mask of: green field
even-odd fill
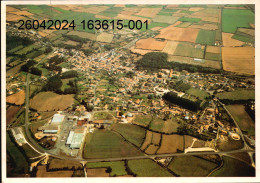
[[[190,14],[194,13],[194,11],[191,11],[183,10],[179,13],[183,13]]]
[[[110,120],[114,119],[114,117],[111,113],[107,112],[95,112],[94,116],[93,116],[95,120]]]
[[[201,29],[199,32],[195,42],[198,44],[209,45],[213,45],[211,46],[215,45],[215,39],[216,31],[210,30],[205,30]]]
[[[255,90],[246,90],[238,89],[240,90],[236,90],[231,92],[225,92],[216,94],[216,95],[219,99],[236,100],[254,100],[255,98]]]
[[[191,88],[185,92],[187,93],[194,96],[199,97],[199,99],[203,100],[204,99],[209,96],[209,94],[203,90],[198,89],[194,88]]]
[[[68,79],[62,79],[63,86],[62,84],[61,90],[63,91],[67,88],[70,88],[70,85],[67,84],[70,82],[68,81],[72,79],[70,78]]]
[[[205,59],[217,61],[220,61],[221,59],[221,54],[219,53],[214,53],[206,52],[205,55]]]
[[[103,129],[103,130],[96,129],[93,133],[88,133],[86,136],[86,143],[84,147],[83,153],[83,157],[86,158],[90,159],[97,158],[115,158],[131,156],[137,156],[142,155],[142,152],[138,150],[133,146],[125,141],[122,137],[115,133],[111,131]]]
[[[171,25],[166,23],[153,22],[149,24],[148,25],[148,29],[151,29],[155,27],[167,27]]]
[[[150,124],[149,129],[153,130],[154,131],[161,132],[163,128],[165,121],[162,119],[158,118],[154,118]]]
[[[208,175],[213,169],[217,167],[217,164],[211,162],[194,156],[176,156],[169,165],[168,168],[170,169],[177,174],[183,177],[203,177]]]
[[[30,158],[37,157],[41,155],[34,150],[27,144],[24,144],[22,147],[24,150],[27,157]]]
[[[99,13],[99,15],[101,15],[111,17],[116,17],[122,10],[123,12],[123,8],[121,7],[111,7],[107,9],[106,10]]]
[[[7,152],[13,160],[14,166],[13,172],[18,173],[27,173],[28,171],[28,164],[25,157],[24,156],[15,144],[12,142],[8,133],[6,133],[6,144]]]
[[[19,55],[26,54],[28,52],[33,50],[35,48],[39,46],[34,45],[30,45],[26,47],[23,47],[25,48],[18,50],[20,51],[18,51],[15,53]]]
[[[226,107],[231,114],[235,119],[242,131],[244,131],[248,132],[249,135],[255,135],[255,124],[251,117],[248,114],[245,110],[245,107],[242,105],[227,105]]]
[[[232,36],[232,38],[240,41],[247,42],[254,44],[255,42],[255,38],[254,37],[239,35],[240,34],[236,34]]]
[[[179,21],[186,22],[197,22],[195,23],[200,22],[201,18],[193,18],[183,17],[179,19]]]
[[[140,127],[136,125],[126,124],[114,124],[113,127],[114,130],[118,132],[128,141],[139,147],[141,146],[145,137],[146,131],[145,129]]]
[[[139,177],[172,177],[173,175],[153,161],[149,159],[142,159],[140,160],[132,160],[128,161],[128,166],[132,171],[135,174]]]
[[[86,166],[88,168],[105,168],[109,167],[113,170],[110,172],[110,176],[120,176],[127,175],[127,171],[126,173],[124,163],[123,161],[115,161],[111,162],[103,162],[87,163]]]
[[[152,120],[152,116],[150,115],[136,115],[134,120],[133,123],[138,125],[146,127],[149,126],[149,125]]]
[[[203,58],[204,52],[202,49],[196,48],[192,45],[188,43],[179,43],[175,51],[174,55],[187,57],[198,58]]]
[[[13,53],[17,52],[17,51],[22,49],[24,46],[22,45],[20,45],[8,51],[8,53]]]
[[[170,24],[174,24],[179,18],[180,17],[169,16],[161,15],[157,15],[153,20],[153,22],[156,22]]]
[[[240,177],[251,176],[255,176],[255,169],[252,167],[243,162],[240,161],[229,157],[223,156],[223,166],[219,169],[211,174],[210,176],[213,177]]]
[[[222,12],[222,31],[224,32],[231,33],[235,33],[238,27],[249,28],[250,28],[249,22],[250,23],[255,23],[255,15],[252,11],[248,10],[229,9],[223,9]]]

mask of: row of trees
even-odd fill
[[[20,70],[24,72],[29,72],[35,75],[37,75],[41,76],[42,74],[42,70],[41,70],[36,67],[32,67],[37,63],[33,60],[29,60],[26,64],[22,65],[21,69]]]

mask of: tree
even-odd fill
[[[59,75],[55,75],[55,76],[50,77],[47,83],[43,88],[43,90],[48,91],[52,91],[57,92],[61,91],[61,89],[60,91],[61,87],[63,84]]]
[[[41,76],[42,74],[42,70],[39,69],[35,67],[32,67],[31,69],[31,73],[35,75]]]

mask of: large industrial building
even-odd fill
[[[85,128],[76,128],[78,129],[74,129],[74,131],[70,131],[69,135],[67,139],[66,144],[67,145],[72,149],[80,149],[81,146],[84,138],[83,139],[85,132]]]

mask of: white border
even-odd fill
[[[1,81],[2,95],[1,99],[2,119],[1,117],[2,123],[2,180],[4,182],[16,183],[19,182],[33,183],[38,182],[46,183],[46,181],[51,182],[58,182],[69,183],[81,181],[95,182],[111,182],[115,183],[130,182],[147,182],[151,183],[156,182],[156,183],[161,182],[260,182],[260,174],[259,157],[260,155],[256,153],[256,177],[222,177],[218,178],[214,177],[184,178],[180,177],[176,178],[175,177],[169,178],[162,177],[144,178],[72,178],[74,179],[66,178],[6,178],[6,118],[6,64],[6,22],[6,5],[12,5],[33,4],[37,5],[44,4],[109,4],[255,4],[255,25],[256,23],[255,32],[255,54],[255,75],[256,73],[255,82],[257,87],[260,85],[259,76],[260,66],[259,59],[259,39],[257,39],[259,36],[259,23],[260,11],[259,13],[260,5],[260,0],[221,0],[223,1],[215,0],[133,0],[129,1],[123,0],[116,0],[112,1],[106,0],[99,0],[98,2],[94,0],[85,0],[67,1],[57,0],[35,1],[13,1],[1,1],[1,30],[2,34],[1,47],[1,75],[2,79]],[[255,124],[256,134],[256,152],[258,152],[260,147],[260,143],[257,132],[260,132],[258,123],[260,118],[260,114],[257,113],[259,110],[259,103],[257,100],[259,95],[260,87],[255,88],[256,98],[256,120]]]

